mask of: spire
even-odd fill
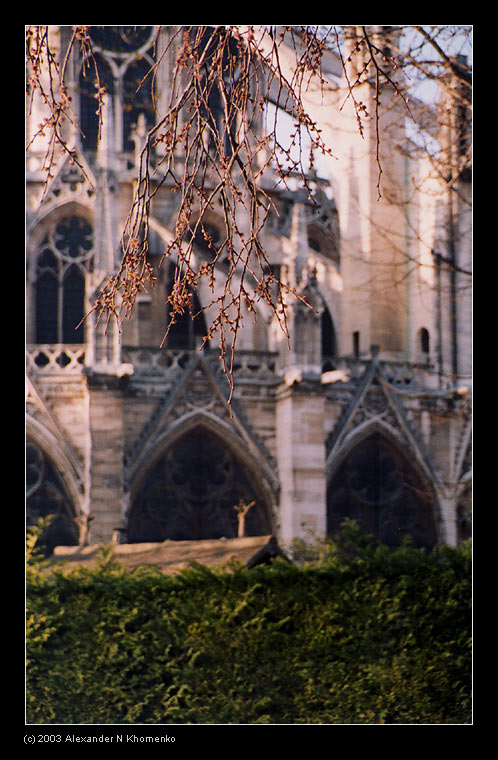
[[[113,171],[115,168],[115,149],[114,151],[115,138],[113,126],[114,120],[113,100],[108,93],[104,93],[103,98],[102,118],[100,138],[97,145],[96,163],[100,169]]]
[[[100,137],[97,145],[96,164],[97,185],[95,203],[94,245],[95,249],[95,269],[91,276],[90,288],[95,299],[109,276],[114,274],[119,263],[120,253],[118,215],[116,192],[117,188],[116,175],[117,165],[116,161],[113,107],[112,99],[108,94],[104,94],[104,115]],[[119,376],[130,373],[129,365],[122,364],[119,329],[115,319],[111,318],[108,323],[105,319],[99,321],[96,314],[92,313],[89,320],[87,362],[94,372]]]
[[[117,263],[116,259],[118,247],[115,200],[114,196],[115,182],[116,156],[114,146],[115,142],[113,105],[111,97],[106,93],[104,97],[104,115],[100,138],[98,142],[96,160],[98,180],[96,203],[97,208],[95,217],[98,222],[95,229],[95,234],[97,257],[97,268],[102,276],[107,276],[114,272]]]
[[[291,215],[291,225],[289,242],[286,249],[285,266],[285,284],[296,294],[288,299],[287,325],[289,333],[289,344],[281,342],[280,355],[281,367],[287,378],[318,377],[321,373],[321,315],[323,311],[323,303],[318,287],[316,269],[309,261],[310,253],[308,242],[308,213],[305,190],[296,193]]]

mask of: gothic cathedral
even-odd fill
[[[157,267],[156,286],[140,294],[131,318],[118,326],[85,318],[103,285],[119,264],[120,236],[131,202],[143,138],[155,118],[154,107],[168,89],[171,61],[160,57],[155,78],[137,91],[137,84],[158,58],[155,27],[96,27],[89,30],[107,96],[101,131],[95,110],[94,85],[88,62],[73,51],[67,62],[67,81],[80,126],[70,137],[78,162],[62,156],[45,188],[42,167],[45,146],[35,141],[28,151],[26,177],[26,371],[27,381],[26,460],[28,525],[42,515],[56,515],[46,539],[48,547],[115,541],[127,543],[237,538],[239,504],[250,505],[243,528],[246,536],[275,535],[283,546],[297,537],[332,535],[346,518],[354,519],[362,529],[393,547],[409,536],[416,546],[455,545],[471,533],[471,291],[466,273],[471,267],[470,178],[457,177],[459,192],[450,198],[445,180],[435,175],[429,162],[405,149],[409,140],[401,107],[387,108],[381,149],[383,190],[379,197],[374,125],[360,136],[351,102],[344,103],[342,70],[332,58],[329,62],[327,101],[309,95],[308,105],[334,155],[309,174],[313,196],[265,179],[276,210],[260,233],[273,270],[305,299],[288,303],[289,341],[266,306],[246,316],[236,342],[233,401],[215,344],[201,346],[211,315],[209,292],[199,288],[197,318],[178,319],[164,344],[173,261]],[[149,258],[155,267],[175,226],[177,197],[165,181],[151,202]],[[72,27],[51,27],[52,45],[64,52]],[[222,234],[222,218],[214,206],[207,221],[214,244]],[[27,138],[37,130],[43,107],[35,102],[27,119]],[[199,265],[212,253],[201,238],[195,246]],[[163,47],[172,27],[162,27]],[[451,254],[455,267],[444,266]]]

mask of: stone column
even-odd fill
[[[89,543],[110,542],[116,529],[120,524],[124,504],[123,469],[124,426],[123,415],[123,405],[124,401],[123,386],[127,379],[93,373],[88,375],[89,395],[89,411],[91,446],[90,461],[90,507],[92,518]]]
[[[445,486],[441,487],[438,494],[440,513],[439,538],[440,542],[452,546],[457,546],[457,517],[456,492],[456,488],[445,484]]]
[[[298,537],[323,537],[326,532],[326,490],[324,414],[325,399],[318,379],[297,381],[291,386],[283,384],[277,398],[277,454],[281,491],[279,510],[279,537],[284,544]]]

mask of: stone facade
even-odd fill
[[[382,151],[384,190],[378,197],[374,124],[359,136],[350,102],[344,108],[337,63],[331,62],[329,100],[321,101],[310,91],[307,104],[335,153],[311,179],[317,205],[310,204],[299,191],[273,190],[280,215],[270,219],[261,236],[273,267],[312,304],[312,311],[298,301],[289,303],[290,346],[264,307],[247,319],[240,334],[234,370],[235,390],[231,406],[216,346],[201,351],[193,327],[160,349],[166,324],[167,266],[158,268],[156,288],[141,296],[130,320],[119,330],[90,318],[73,330],[116,265],[119,237],[131,202],[137,151],[129,148],[140,139],[118,97],[110,97],[101,143],[89,146],[76,132],[71,137],[85,173],[62,157],[45,193],[41,163],[45,147],[35,142],[27,157],[27,519],[53,512],[60,516],[51,540],[55,544],[206,539],[237,536],[236,502],[254,500],[247,524],[248,535],[276,534],[283,544],[305,535],[323,536],[348,515],[391,544],[410,533],[417,544],[455,543],[469,535],[471,476],[471,295],[466,274],[471,264],[470,212],[460,199],[471,196],[468,178],[461,181],[456,202],[426,163],[405,157],[402,112],[389,107]],[[151,261],[158,262],[175,220],[175,197],[166,182],[154,198],[151,211]],[[118,54],[103,47],[101,54],[117,84],[125,78],[128,66],[148,56],[152,37],[145,32],[135,48]],[[74,102],[82,111],[89,106],[78,83],[82,62],[72,55],[69,70]],[[28,136],[40,121],[41,105],[36,103],[27,121]],[[449,272],[441,265],[450,244],[459,272]],[[53,27],[53,45],[67,45],[67,27]],[[165,59],[157,78],[167,87],[169,61]],[[221,218],[213,211],[211,225],[221,225]],[[200,288],[201,306],[211,300]]]

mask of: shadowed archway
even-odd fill
[[[26,527],[34,526],[40,518],[52,517],[52,521],[40,539],[40,543],[46,555],[51,555],[55,546],[60,545],[66,545],[73,546],[78,545],[78,531],[75,518],[76,514],[74,506],[63,483],[62,479],[53,463],[44,451],[34,441],[26,440]]]
[[[386,437],[376,432],[356,445],[345,457],[331,478],[327,492],[327,534],[334,535],[346,517],[356,521],[361,531],[372,535],[386,545],[397,546],[408,536],[416,547],[431,548],[437,544],[437,527],[433,508],[434,498],[431,491],[413,466]]]
[[[217,435],[202,427],[196,427],[175,441],[156,462],[145,479],[131,506],[128,525],[128,543],[173,540],[196,540],[237,537],[238,520],[235,508],[241,501],[246,504],[254,502],[245,519],[245,535],[251,536],[271,534],[271,523],[270,512],[256,480],[233,451]]]

